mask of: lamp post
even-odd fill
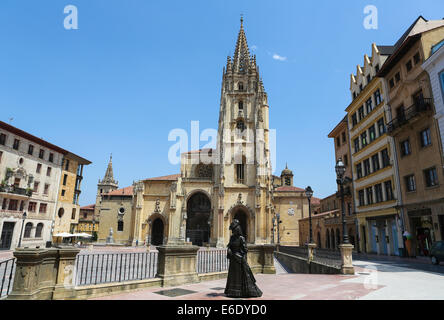
[[[275,232],[275,227],[276,217],[273,216],[272,219],[272,244],[276,243],[275,242],[274,234]]]
[[[339,158],[336,164],[335,168],[337,176],[337,183],[340,187],[341,204],[342,224],[342,229],[343,239],[342,243],[339,247],[341,251],[341,261],[342,259],[341,272],[343,274],[354,274],[354,269],[352,261],[352,255],[353,245],[350,244],[346,226],[345,214],[344,201],[344,184],[349,182],[351,180],[347,177],[345,177],[345,166],[343,163],[341,158]]]
[[[313,243],[312,230],[312,224],[311,207],[311,198],[313,194],[313,191],[311,187],[309,185],[305,190],[305,195],[307,196],[309,205],[309,243]]]
[[[348,183],[348,178],[344,176],[346,168],[344,164],[343,163],[341,158],[339,158],[336,164],[335,168],[337,176],[337,183],[340,187],[341,205],[342,227],[343,244],[349,244],[349,238],[346,226],[345,213],[344,189],[344,185],[347,181]]]
[[[282,221],[280,219],[280,213],[276,213],[277,229],[277,243],[279,247],[280,243],[280,223],[282,223]]]
[[[24,226],[27,215],[26,210],[23,214],[22,219],[23,219],[22,221],[22,225],[21,232],[20,234],[18,247],[22,246],[21,245],[21,243],[23,232]]]

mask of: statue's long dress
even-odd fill
[[[232,297],[246,298],[251,297],[262,297],[262,291],[255,285],[256,281],[252,272],[246,260],[247,250],[246,242],[244,237],[232,235],[228,247],[228,257],[230,260],[227,281],[225,291],[225,295]]]

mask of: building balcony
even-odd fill
[[[406,109],[403,113],[395,118],[390,122],[389,122],[387,126],[387,130],[388,134],[392,136],[399,132],[405,125],[414,123],[421,115],[429,113],[432,111],[432,98],[423,98],[414,103],[415,104]]]
[[[32,190],[30,189],[20,188],[16,186],[13,185],[9,186],[1,186],[0,184],[0,193],[4,193],[17,195],[27,197],[31,197],[32,195]]]
[[[10,217],[18,219],[22,219],[23,215],[23,211],[17,210],[12,210],[0,209],[0,217]]]

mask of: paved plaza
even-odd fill
[[[253,298],[248,300],[262,299],[267,300],[395,300],[425,299],[444,300],[444,266],[435,266],[435,271],[430,271],[427,264],[413,265],[407,262],[389,261],[378,262],[362,260],[354,261],[355,269],[355,276],[333,275],[295,274],[289,273],[275,260],[277,275],[256,274],[257,284],[264,293],[261,298]],[[233,300],[224,296],[224,291],[226,279],[209,281],[172,288],[151,288],[132,292],[100,297],[92,300],[164,300],[168,299],[181,300],[212,300],[216,299]],[[182,294],[177,296],[169,296],[161,293],[172,289],[183,289]]]
[[[289,272],[275,259],[277,275],[256,274],[257,284],[264,293],[262,297],[254,299],[279,300],[353,300],[358,299],[362,300],[423,299],[444,300],[444,265],[435,266],[426,258],[406,258],[371,255],[357,255],[353,262],[356,274],[352,276],[336,275],[295,274]],[[150,288],[128,293],[124,293],[95,298],[99,300],[165,300],[169,299],[182,300],[211,300],[216,299],[233,300],[223,295],[226,279],[220,280],[208,281],[171,288]],[[96,247],[92,249],[82,247],[80,255],[104,253],[140,253],[147,252],[146,248],[124,247]],[[0,252],[0,261],[12,258],[12,251]],[[184,289],[171,291],[173,289]]]

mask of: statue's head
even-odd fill
[[[232,229],[233,234],[236,234],[241,235],[242,233],[242,231],[239,220],[235,219],[234,218],[229,228],[231,231]]]

